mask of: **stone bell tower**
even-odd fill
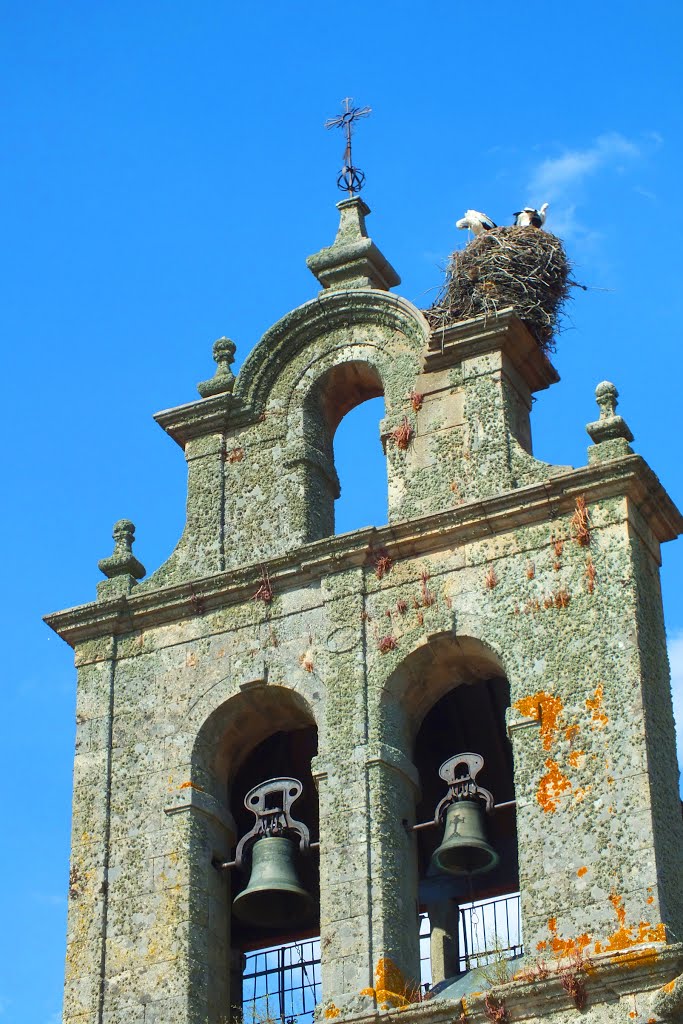
[[[513,308],[432,328],[420,309],[391,291],[400,278],[367,234],[365,202],[356,196],[339,203],[340,227],[334,243],[307,260],[323,290],[269,329],[234,378],[232,341],[215,342],[216,376],[198,386],[200,398],[156,415],[158,424],[185,452],[188,468],[187,521],[174,554],[149,577],[132,551],[134,526],[125,519],[114,526],[115,552],[102,561],[96,601],[48,616],[48,624],[74,648],[79,682],[64,1024],[210,1024],[311,1018],[371,1020],[401,1009],[404,1021],[679,1021],[683,1019],[683,832],[659,577],[660,546],[683,530],[681,516],[644,460],[634,452],[613,384],[599,384],[587,466],[545,465],[533,457],[529,416],[533,394],[559,381],[553,366]],[[334,432],[348,410],[377,395],[386,403],[381,430],[388,471],[389,525],[334,536]],[[296,985],[283,956],[314,945]],[[280,988],[264,988],[276,972]]]

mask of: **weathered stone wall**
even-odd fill
[[[373,287],[345,291],[336,268],[336,290],[295,311],[269,331],[243,368],[234,389],[159,415],[163,427],[185,447],[189,466],[188,525],[170,561],[137,587],[131,551],[107,559],[98,602],[50,616],[50,624],[75,647],[79,675],[65,1020],[67,1024],[218,1024],[239,1001],[230,935],[231,876],[212,864],[231,857],[237,836],[230,810],[234,775],[250,751],[275,730],[316,725],[319,751],[313,762],[320,812],[320,910],[324,1016],[366,1015],[413,1000],[410,985],[418,975],[416,846],[403,821],[414,822],[421,781],[413,763],[415,735],[425,714],[449,688],[487,673],[508,679],[526,965],[519,977],[486,999],[417,1005],[405,1012],[418,1020],[491,1019],[496,1006],[521,1017],[569,1022],[576,1016],[576,977],[588,990],[587,1021],[650,1020],[652,994],[681,972],[683,841],[658,568],[660,543],[681,531],[681,518],[612,415],[604,454],[582,469],[546,466],[532,458],[528,416],[532,393],[557,379],[552,368],[511,313],[430,336],[421,313],[405,301]],[[331,537],[337,484],[332,455],[333,432],[346,410],[383,392],[391,524]]]

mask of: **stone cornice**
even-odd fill
[[[588,504],[614,496],[629,496],[659,542],[675,539],[683,530],[683,517],[641,456],[632,455],[606,463],[562,472],[540,484],[534,484],[424,518],[376,528],[368,528],[314,542],[267,562],[266,568],[275,593],[301,586],[342,570],[367,564],[370,549],[386,548],[395,560],[471,542],[520,527],[527,527],[573,510],[576,497],[583,494]],[[195,616],[202,612],[252,599],[261,581],[262,566],[258,564],[159,589],[136,592],[110,600],[83,605],[46,616],[44,621],[72,646],[83,640],[123,633]]]
[[[565,969],[572,966],[559,963],[548,976],[530,980],[515,980],[494,987],[488,992],[473,993],[465,997],[466,1007],[461,999],[432,999],[395,1009],[350,1015],[342,1015],[337,1019],[339,1023],[352,1021],[356,1024],[399,1021],[403,1024],[451,1024],[465,1019],[468,1024],[488,1024],[492,1018],[487,1011],[486,996],[494,996],[497,1005],[503,1005],[511,1021],[551,1019],[553,1013],[576,1013],[575,1003],[562,984]],[[674,978],[683,965],[683,945],[639,946],[623,952],[602,954],[587,961],[585,970],[576,971],[585,983],[589,1006],[593,1008],[605,1002],[613,1005],[616,999],[634,992],[653,992]],[[643,1020],[652,1014],[644,1013]]]
[[[543,390],[560,380],[559,376],[547,357],[541,350],[529,331],[515,314],[513,308],[509,307],[500,311],[495,315],[479,316],[432,331],[424,365],[427,372],[458,364],[467,359],[490,352],[502,350],[522,377],[526,380],[532,392]]]
[[[189,439],[216,433],[224,433],[249,423],[255,422],[257,418],[251,409],[228,393],[221,393],[207,398],[201,399],[156,413],[153,418],[183,449]]]

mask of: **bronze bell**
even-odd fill
[[[313,916],[314,900],[301,884],[297,874],[295,860],[297,846],[293,840],[283,836],[265,836],[254,843],[251,853],[252,865],[248,886],[233,900],[234,913],[245,923],[259,927],[278,928],[304,923]]]
[[[477,874],[484,873],[494,868],[499,863],[499,856],[486,838],[485,804],[480,798],[455,800],[447,806],[445,814],[445,825],[442,843],[434,852],[431,862],[439,871],[454,875]]]

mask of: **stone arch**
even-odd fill
[[[412,413],[409,396],[422,369],[423,357],[428,345],[429,329],[423,314],[410,303],[386,292],[371,289],[324,294],[287,315],[266,333],[244,365],[236,381],[234,395],[263,426],[264,446],[281,482],[276,502],[270,502],[281,522],[280,534],[293,544],[318,540],[334,534],[334,503],[340,492],[332,451],[332,436],[342,416],[365,398],[384,394],[385,414],[381,429],[383,437]],[[406,488],[406,460],[387,452],[388,502],[390,522],[393,505],[398,505]]]
[[[416,900],[422,912],[429,914],[432,976],[435,984],[463,970],[462,950],[458,945],[461,905],[468,906],[472,900],[495,900],[517,891],[519,883],[515,808],[508,803],[514,798],[513,757],[505,726],[505,713],[511,699],[504,661],[496,648],[472,635],[462,636],[446,631],[430,636],[404,659],[388,678],[382,691],[382,709],[385,729],[391,730],[391,741],[414,766],[421,785],[414,802],[414,822],[432,821],[438,803],[446,794],[446,785],[439,776],[439,767],[447,758],[470,750],[484,756],[484,769],[478,783],[493,792],[494,802],[507,805],[495,814],[485,816],[488,838],[500,859],[490,872],[470,879],[442,874],[433,866],[433,852],[443,839],[443,827],[420,830],[414,833],[417,868],[415,876],[402,878],[403,899]]]
[[[507,678],[506,667],[502,657],[492,645],[471,635],[457,636],[451,631],[444,631],[425,638],[396,668],[384,684],[381,700],[381,711],[385,726],[392,736],[392,743],[410,758],[412,745],[425,715],[448,691],[461,684],[496,676]]]
[[[294,363],[305,368],[312,352],[318,358],[343,349],[350,353],[368,342],[381,350],[410,349],[415,359],[426,349],[429,338],[429,327],[423,315],[413,304],[398,296],[382,291],[371,290],[332,292],[306,303],[284,317],[268,330],[245,362],[237,378],[234,394],[259,415],[263,413],[272,395],[281,391],[288,367]],[[288,405],[288,398],[284,396],[284,404]],[[346,360],[355,358],[349,353]]]
[[[237,841],[253,823],[242,806],[242,822],[236,810],[251,785],[277,775],[301,773],[289,770],[270,772],[268,760],[249,767],[250,758],[259,762],[259,752],[268,748],[268,740],[297,733],[317,734],[317,721],[311,702],[294,688],[257,681],[242,687],[217,702],[200,722],[192,748],[191,816],[187,838],[190,860],[190,890],[197,895],[189,904],[190,927],[201,943],[204,961],[210,969],[192,977],[190,984],[190,1002],[208,1009],[208,1020],[218,1024],[232,1016],[231,1008],[239,1008],[242,996],[242,953],[256,937],[246,933],[233,914],[233,899],[248,881],[249,871],[217,870],[215,862],[232,858]],[[308,784],[304,786],[309,807],[315,807],[315,824],[317,830],[317,792],[311,775],[309,759]],[[309,865],[305,883],[316,899],[318,868],[316,863]],[[257,775],[251,783],[246,780],[254,769]],[[267,936],[266,944],[284,938]]]
[[[297,690],[276,684],[254,683],[227,697],[211,710],[197,730],[192,752],[193,780],[208,776],[213,790],[222,785],[227,786],[249,753],[264,740],[277,731],[290,731],[308,726],[317,726],[316,717],[308,700]]]

